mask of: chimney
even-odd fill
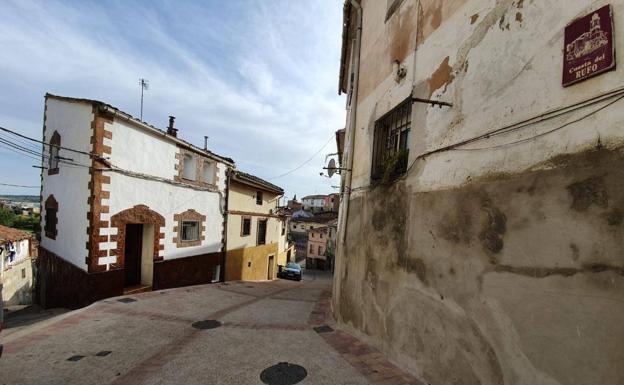
[[[174,128],[174,123],[175,117],[173,116],[169,116],[169,125],[167,129],[167,134],[172,136],[177,137],[177,133],[178,129],[176,128]]]

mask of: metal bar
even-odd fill
[[[453,107],[453,104],[451,103],[433,100],[420,98],[412,97],[412,102],[416,102],[430,104],[433,106],[436,105],[440,107],[445,106],[449,107]]]

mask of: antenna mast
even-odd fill
[[[149,90],[149,81],[146,79],[142,78],[140,79],[141,91],[141,95],[140,114],[140,120],[143,121],[143,108],[144,90]]]

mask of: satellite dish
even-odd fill
[[[336,163],[334,158],[330,159],[327,169],[328,171],[328,176],[331,178],[336,172]]]

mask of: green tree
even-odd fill
[[[3,225],[8,227],[12,227],[14,224],[16,217],[15,213],[9,208],[0,208],[0,225]]]

